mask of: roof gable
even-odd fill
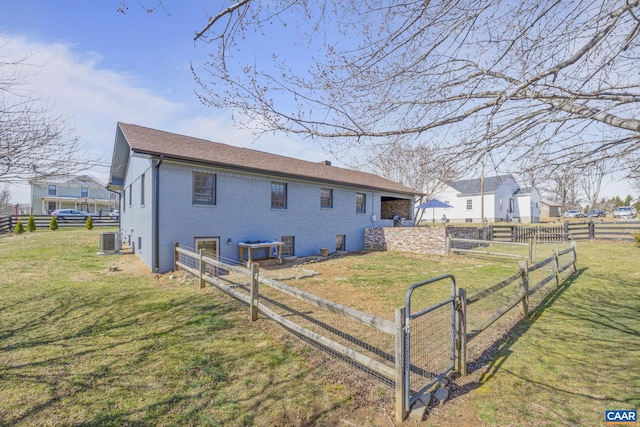
[[[481,193],[481,178],[476,179],[464,180],[458,181],[446,182],[446,184],[462,194],[477,194]],[[515,180],[512,175],[501,175],[503,176],[484,177],[484,193],[490,193],[495,192],[497,188],[507,181],[511,181],[515,183]]]
[[[316,163],[264,152],[148,128],[132,124],[118,123],[118,127],[134,154],[155,156],[197,163],[261,173],[339,184],[344,184],[405,194],[413,196],[422,193],[374,174],[346,169],[328,165],[326,162]],[[112,164],[112,172],[117,169]],[[114,163],[116,158],[114,153]]]

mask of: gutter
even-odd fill
[[[164,160],[164,156],[161,155],[159,159],[157,159],[152,171],[153,175],[152,179],[153,183],[153,201],[152,205],[153,213],[153,243],[154,247],[153,264],[155,273],[159,272],[159,260],[160,244],[159,240],[160,228],[159,224],[160,216],[159,204],[160,188],[159,190],[160,181],[159,170]]]
[[[245,172],[249,173],[269,176],[278,179],[282,179],[287,178],[316,183],[320,182],[335,185],[339,185],[345,187],[356,187],[365,190],[401,194],[413,197],[417,195],[425,195],[426,194],[410,189],[395,189],[384,187],[349,182],[347,181],[339,181],[327,178],[318,178],[305,175],[300,175],[296,174],[244,166],[232,165],[225,163],[213,162],[175,156],[168,156],[159,153],[138,151],[132,150],[132,153],[143,156],[159,156],[163,159],[194,165],[198,165],[208,167],[214,167],[226,170]]]

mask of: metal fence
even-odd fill
[[[454,369],[455,351],[455,311],[456,283],[453,275],[444,275],[412,285],[408,290],[406,296],[405,342],[406,349],[405,378],[406,411],[418,400],[422,394],[433,387],[438,380],[442,378]],[[450,281],[452,289],[450,298],[429,307],[414,310],[413,297],[415,292],[426,289],[425,286],[445,280]]]
[[[394,322],[334,302],[300,290],[268,277],[260,271],[257,264],[253,264],[251,269],[223,262],[205,255],[204,251],[196,252],[191,248],[182,247],[176,243],[174,249],[174,269],[188,272],[198,279],[200,287],[205,287],[207,283],[223,291],[248,305],[252,322],[257,320],[259,313],[275,321],[300,338],[361,369],[395,389],[397,405],[404,405],[404,335],[402,310],[396,310]]]
[[[557,287],[567,276],[566,271],[576,271],[576,246],[574,241],[569,249],[555,250],[551,257],[534,264],[522,261],[517,272],[508,278],[467,298],[465,289],[456,287],[454,275],[445,275],[414,284],[407,290],[406,307],[395,310],[395,317],[392,321],[353,309],[292,287],[261,274],[256,263],[251,269],[223,262],[205,255],[204,250],[197,252],[192,248],[180,247],[176,242],[174,250],[174,270],[183,270],[197,278],[201,287],[210,284],[248,305],[251,321],[257,320],[259,313],[275,321],[305,341],[373,375],[395,390],[396,421],[402,422],[415,404],[429,405],[419,399],[423,394],[434,387],[438,381],[452,371],[467,375],[467,344],[513,308],[521,304],[524,316],[528,314],[529,298],[551,288],[546,284],[555,282]],[[416,293],[430,289],[428,285],[447,280],[451,282],[451,294],[449,298],[427,307],[421,307]],[[516,286],[506,303],[494,304],[487,318],[470,322],[476,307],[468,310],[468,306],[482,303],[494,298],[503,290]]]

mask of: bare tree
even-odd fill
[[[579,182],[586,199],[589,209],[595,208],[600,195],[601,186],[604,178],[609,171],[609,167],[611,163],[608,159],[604,158],[602,160],[588,164],[584,169],[580,171]]]
[[[9,183],[26,181],[33,178],[37,172],[38,178],[69,175],[85,170],[95,165],[96,161],[87,156],[86,150],[72,131],[66,127],[64,119],[50,115],[44,100],[31,91],[22,79],[27,65],[25,60],[14,62],[4,62],[0,60],[0,182]]]
[[[551,193],[555,202],[562,204],[563,210],[574,209],[579,209],[582,201],[580,195],[579,177],[572,169],[566,169],[563,173],[554,175],[551,179],[550,193]]]
[[[640,77],[636,69],[640,59],[640,0],[491,0],[483,1],[459,0],[405,1],[365,0],[241,0],[223,5],[196,34],[195,39],[215,45],[209,63],[193,67],[203,103],[218,107],[232,107],[249,126],[265,131],[282,131],[335,141],[335,146],[382,146],[410,140],[434,141],[447,147],[451,158],[473,164],[490,155],[495,163],[518,170],[591,163],[603,157],[622,159],[640,152]],[[264,40],[274,40],[272,55],[266,56],[251,46]],[[640,164],[626,160],[621,166],[631,173],[640,173]],[[275,47],[286,39],[294,44]]]
[[[8,186],[6,184],[0,188],[0,216],[4,215],[8,215],[12,214],[12,209],[10,193]]]
[[[366,159],[369,169],[373,169],[383,176],[389,179],[424,193],[427,199],[433,198],[442,187],[444,181],[451,181],[460,175],[454,165],[446,163],[438,154],[437,150],[421,145],[414,147],[402,144],[385,151],[369,154]]]
[[[424,196],[418,197],[417,204],[435,197],[443,187],[445,182],[457,178],[460,174],[453,163],[447,162],[438,154],[438,150],[422,145],[413,146],[406,144],[399,144],[385,150],[368,154],[366,160],[367,168],[386,178],[422,192]],[[420,221],[424,211],[420,210],[416,222]]]

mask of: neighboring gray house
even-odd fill
[[[123,239],[148,266],[152,271],[165,272],[173,268],[173,242],[197,249],[201,248],[222,259],[239,261],[237,244],[248,241],[283,241],[283,254],[302,256],[317,255],[322,247],[334,250],[361,250],[364,246],[364,229],[378,219],[396,215],[411,220],[416,191],[375,175],[331,166],[329,162],[315,163],[180,135],[124,123],[118,123],[108,188],[120,193],[120,217]]]
[[[48,215],[55,210],[64,208],[75,209],[90,213],[107,215],[112,210],[117,208],[117,201],[116,194],[108,190],[104,184],[95,178],[88,175],[83,175],[64,179],[34,179],[30,181],[31,187],[31,203],[33,215]]]
[[[484,182],[484,216],[488,222],[514,221],[527,223],[540,221],[540,194],[535,188],[520,188],[512,175],[499,176],[485,177]],[[453,208],[441,209],[435,209],[435,212],[427,215],[434,215],[437,221],[445,214],[450,222],[483,223],[481,212],[481,179],[471,179],[462,181],[446,182],[443,189],[438,194],[437,199],[453,206]]]

